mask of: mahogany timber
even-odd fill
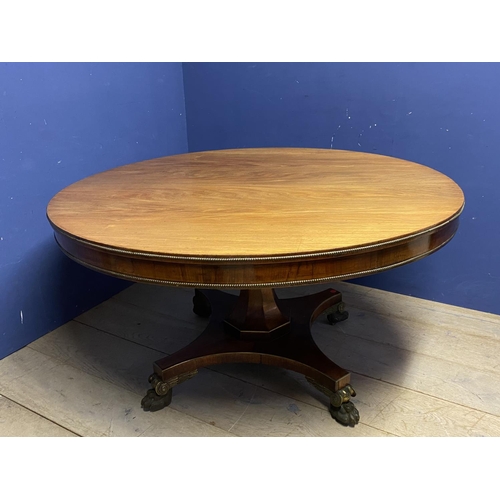
[[[228,150],[192,153],[150,160],[109,170],[84,179],[62,190],[48,203],[47,216],[55,231],[57,243],[69,257],[93,269],[130,280],[169,285],[222,288],[279,287],[357,277],[381,271],[419,259],[445,245],[455,234],[465,199],[461,189],[445,175],[422,165],[386,156],[337,150],[286,148]]]
[[[225,320],[225,325],[226,329],[239,338],[248,339],[273,338],[287,332],[290,320],[284,316],[277,303],[277,297],[274,289],[268,288],[259,289],[241,290],[239,297],[229,315]]]

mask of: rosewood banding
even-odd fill
[[[144,256],[136,254],[120,252],[112,248],[104,249],[65,234],[54,227],[56,241],[65,254],[74,260],[92,269],[128,280],[186,287],[222,288],[227,287],[243,288],[282,287],[359,277],[375,273],[414,261],[436,251],[450,241],[458,228],[459,222],[458,215],[438,227],[397,242],[387,242],[364,249],[355,248],[328,255],[316,254],[287,256],[266,260],[241,259],[212,261],[207,259],[187,259],[183,260],[182,256]]]

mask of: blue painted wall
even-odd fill
[[[2,64],[0,68],[0,359],[104,300],[130,284],[89,270],[69,260],[56,246],[45,213],[47,203],[60,189],[91,174],[124,164],[150,158],[187,152],[187,142],[182,71],[181,64]]]
[[[425,259],[400,268],[355,281],[374,287],[474,309],[500,314],[500,195],[500,64],[463,63],[458,64],[406,63],[224,63],[187,63],[183,65],[186,100],[189,151],[225,148],[281,146],[348,149],[394,156],[425,164],[450,176],[463,188],[466,198],[466,206],[458,233],[449,245]]]

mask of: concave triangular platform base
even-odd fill
[[[194,376],[199,368],[222,363],[252,363],[272,365],[295,371],[304,375],[316,387],[330,397],[330,412],[335,419],[344,425],[354,426],[359,420],[359,414],[349,398],[356,395],[350,384],[350,373],[337,365],[321,352],[311,336],[311,325],[321,313],[331,311],[336,318],[343,311],[342,295],[335,290],[329,289],[312,295],[289,299],[278,299],[273,289],[241,290],[239,297],[215,290],[196,290],[194,301],[194,310],[197,314],[210,317],[208,325],[198,338],[181,350],[154,363],[154,373],[149,379],[153,387],[142,401],[143,409],[151,411],[159,410],[171,403],[172,387]]]

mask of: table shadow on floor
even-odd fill
[[[405,332],[398,328],[398,322],[379,313],[363,305],[363,297],[356,293],[355,299],[345,292],[343,298],[350,313],[349,320],[333,325],[329,324],[324,315],[318,318],[312,329],[314,339],[323,352],[336,363],[352,372],[396,384],[404,377],[406,364],[410,362],[412,353],[406,348]],[[147,379],[152,370],[152,364],[167,353],[172,353],[186,345],[197,336],[196,329],[203,330],[207,321],[193,315],[191,309],[192,305],[183,303],[191,297],[184,290],[140,286],[145,290],[164,297],[165,325],[158,324],[158,338],[168,334],[169,328],[167,317],[182,308],[182,314],[192,314],[193,333],[169,343],[149,338],[148,349],[132,342],[115,342],[106,347],[106,341],[96,334],[90,341],[75,335],[72,341],[78,344],[75,349],[81,359],[76,361],[100,376],[109,380],[138,394],[138,403],[149,387]],[[327,398],[305,380],[303,376],[281,368],[260,365],[228,364],[212,366],[208,369],[201,369],[196,377],[174,388],[174,395],[205,393],[219,402],[241,397],[249,399],[247,385],[259,387],[302,401],[323,407],[328,405]],[[298,290],[304,294],[328,288],[324,286]],[[227,377],[222,378],[214,372],[231,377],[227,391],[221,389]],[[296,291],[290,289],[277,292],[281,296],[292,296]],[[100,315],[108,314],[104,304]],[[378,332],[383,332],[383,342],[379,337]],[[148,316],[148,311],[144,308],[143,315]]]

